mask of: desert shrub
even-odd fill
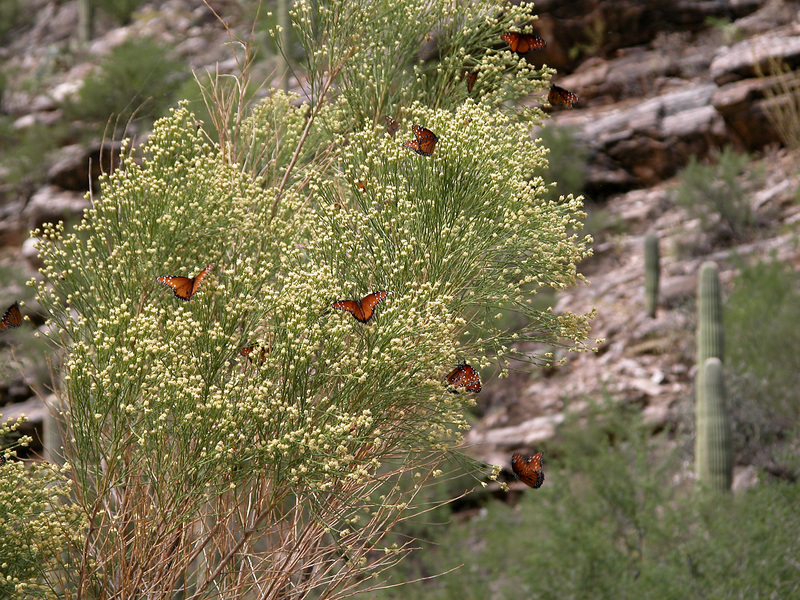
[[[144,0],[88,0],[95,3],[95,5],[122,25],[127,25],[131,21],[133,14],[139,7]]]
[[[705,165],[692,156],[689,163],[679,175],[679,183],[676,189],[676,200],[679,205],[685,207],[690,214],[700,219],[703,229],[712,235],[715,241],[726,241],[741,240],[751,233],[757,222],[749,203],[749,194],[746,180],[754,178],[757,174],[750,167],[751,156],[736,152],[730,146],[721,151],[715,151],[712,155],[712,164]]]
[[[113,49],[85,79],[75,100],[67,100],[64,104],[65,114],[71,118],[86,120],[97,125],[104,125],[110,120],[125,124],[135,113],[138,118],[150,118],[164,113],[167,107],[174,99],[176,90],[189,74],[184,64],[169,57],[170,49],[152,38],[130,38]]]
[[[100,194],[73,233],[56,223],[39,231],[44,281],[32,282],[49,314],[53,340],[63,353],[64,450],[76,492],[74,499],[89,526],[84,544],[68,546],[63,554],[81,568],[64,569],[64,589],[91,590],[95,596],[185,593],[195,598],[342,597],[373,585],[373,578],[412,549],[410,540],[388,540],[388,532],[419,507],[424,484],[443,474],[444,459],[455,455],[471,398],[448,391],[441,378],[462,358],[478,367],[516,355],[515,341],[543,341],[559,347],[584,348],[588,316],[536,309],[529,289],[560,289],[579,281],[575,265],[588,251],[580,235],[581,203],[569,196],[556,203],[543,199],[541,181],[528,175],[544,165],[544,150],[530,142],[528,117],[541,113],[512,109],[523,91],[542,88],[538,74],[508,50],[486,49],[480,60],[499,69],[487,72],[479,98],[469,100],[460,77],[465,36],[490,40],[530,13],[526,6],[498,13],[489,2],[468,3],[454,13],[450,5],[416,1],[377,3],[362,1],[320,6],[297,2],[293,14],[298,39],[304,45],[307,101],[277,91],[248,108],[245,76],[226,86],[221,75],[204,87],[218,141],[215,145],[185,106],[156,123],[145,147],[125,151],[122,166],[101,181]],[[437,18],[442,67],[415,63],[417,45],[405,42],[423,14]],[[367,324],[331,307],[336,299],[360,298],[377,289],[390,292]],[[197,294],[185,303],[155,281],[159,275],[194,275],[214,263]],[[440,137],[433,156],[422,157],[403,147],[412,122],[425,124]],[[395,139],[374,124],[390,109],[402,124]],[[506,331],[499,317],[507,309],[526,316],[520,331]],[[395,71],[397,39],[409,72]],[[394,28],[373,27],[391,15],[400,21]],[[78,561],[90,547],[92,560]]]
[[[583,192],[585,184],[585,163],[588,149],[577,141],[574,131],[566,127],[546,126],[541,129],[538,134],[543,144],[549,150],[547,167],[541,176],[548,185],[548,198],[557,199],[560,195],[579,194]]]
[[[770,445],[781,439],[796,436],[800,422],[800,409],[797,402],[797,391],[800,381],[800,333],[786,324],[800,319],[800,291],[797,287],[797,273],[789,266],[773,258],[749,265],[741,264],[739,273],[724,306],[724,317],[726,332],[726,363],[734,421],[734,431],[737,450],[758,463],[768,457]]]
[[[564,599],[639,598],[669,599],[738,597],[740,592],[751,597],[790,597],[798,591],[798,564],[784,559],[800,550],[796,532],[800,518],[793,508],[800,497],[800,486],[793,484],[760,485],[735,497],[697,497],[682,486],[681,452],[643,430],[634,411],[612,408],[593,412],[567,424],[560,440],[548,447],[545,456],[545,483],[539,490],[526,491],[516,507],[494,501],[470,520],[455,522],[424,551],[425,562],[396,577],[400,580],[447,572],[405,588],[384,590],[377,598],[423,597],[438,600],[501,598]]]

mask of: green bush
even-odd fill
[[[681,464],[679,451],[671,450],[666,438],[653,438],[640,424],[634,410],[612,409],[595,411],[561,431],[562,438],[545,451],[545,484],[536,491],[527,490],[516,507],[494,501],[481,514],[463,522],[455,522],[426,549],[416,567],[395,577],[399,581],[451,571],[408,587],[384,590],[377,599],[419,597],[434,600],[468,600],[525,598],[535,600],[641,598],[670,600],[745,597],[794,597],[800,590],[800,565],[785,558],[800,552],[800,514],[794,509],[800,499],[800,484],[761,485],[732,498],[693,496]]]
[[[133,14],[143,2],[143,0],[89,0],[106,13],[122,25],[126,25],[130,23]]]
[[[574,131],[566,127],[560,127],[550,124],[541,129],[538,134],[543,144],[548,150],[548,162],[547,167],[541,175],[548,186],[547,198],[557,200],[560,195],[573,194],[577,195],[583,192],[585,184],[585,166],[588,148],[578,142]]]
[[[704,165],[693,155],[689,163],[679,176],[679,183],[676,189],[677,203],[688,211],[690,215],[700,219],[704,230],[712,235],[714,242],[727,242],[745,239],[752,231],[756,224],[756,218],[749,204],[749,195],[747,181],[754,179],[758,175],[750,168],[751,156],[737,152],[728,146],[724,150],[712,152],[712,164]]]
[[[174,100],[175,94],[181,83],[189,74],[185,65],[179,61],[169,58],[170,49],[152,38],[131,38],[115,47],[85,79],[76,100],[64,102],[64,110],[68,118],[83,119],[103,126],[110,120],[113,124],[115,117],[122,126],[135,114],[137,118],[151,118],[165,113],[167,108]]]
[[[797,273],[790,266],[774,258],[749,265],[741,264],[738,276],[724,306],[724,320],[727,334],[725,351],[729,368],[729,392],[734,420],[734,439],[737,451],[761,463],[771,454],[770,447],[781,439],[797,435],[800,422],[800,406],[797,401],[797,391],[800,387],[800,332],[792,324],[800,320],[800,292],[797,287]]]

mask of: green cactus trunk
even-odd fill
[[[700,269],[697,300],[698,306],[698,316],[696,341],[697,345],[695,385],[696,401],[702,394],[703,388],[702,381],[704,365],[706,360],[711,357],[717,357],[724,363],[724,331],[722,319],[722,298],[717,264],[711,262],[704,262]]]
[[[730,491],[732,480],[733,459],[731,427],[726,402],[722,364],[719,358],[713,357],[707,360],[704,366],[703,389],[696,407],[696,472],[698,483],[704,488],[719,491]]]
[[[656,315],[659,289],[660,263],[659,238],[656,233],[649,233],[644,240],[645,264],[645,298],[647,314],[653,319]]]

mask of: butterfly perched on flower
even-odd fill
[[[19,327],[23,321],[23,317],[18,302],[14,302],[5,312],[0,320],[0,332],[6,331],[7,329]]]
[[[531,50],[540,49],[546,47],[546,42],[539,35],[516,32],[504,32],[501,37],[504,41],[508,43],[512,51],[520,54],[524,54]]]
[[[567,108],[572,108],[573,104],[579,101],[577,96],[573,93],[561,87],[554,84],[552,84],[548,95],[548,101],[553,105],[561,105]]]
[[[339,310],[350,312],[356,320],[363,323],[367,323],[371,319],[374,314],[375,306],[385,298],[390,292],[385,290],[381,290],[370,294],[359,300],[342,300],[332,303],[332,307]]]
[[[193,278],[178,276],[161,276],[156,278],[156,281],[172,289],[175,296],[180,299],[186,301],[190,300],[197,291],[200,285],[210,271],[216,265],[212,263],[202,270]]]
[[[447,383],[454,388],[463,388],[469,391],[476,392],[480,392],[482,388],[478,372],[471,366],[465,362],[462,362],[451,372],[446,376]]]
[[[512,469],[518,479],[527,485],[535,489],[542,486],[544,479],[544,474],[542,470],[542,457],[543,453],[539,452],[526,459],[522,454],[516,453],[512,454],[511,463]]]
[[[396,132],[399,130],[399,125],[397,121],[389,116],[385,116],[384,118],[386,122],[387,128],[387,133],[392,137],[394,137]]]
[[[433,132],[426,128],[415,124],[412,129],[416,139],[404,143],[403,146],[411,149],[422,156],[430,156],[433,152],[437,142],[438,142],[438,138]]]
[[[472,92],[473,89],[478,76],[478,71],[471,71],[467,69],[462,69],[462,76],[466,83],[467,88],[468,92]]]
[[[240,350],[240,354],[248,359],[251,363],[255,362],[253,354],[259,347],[259,345],[254,345],[245,347]],[[256,356],[260,355],[260,359],[257,364],[263,364],[266,359],[266,355],[271,351],[268,347],[261,345],[260,348],[260,353],[257,353]]]

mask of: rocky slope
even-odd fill
[[[724,281],[732,278],[731,253],[762,258],[772,251],[797,266],[800,252],[793,242],[800,213],[794,199],[798,184],[794,162],[767,116],[770,106],[790,101],[776,87],[776,78],[758,75],[769,70],[770,60],[779,60],[793,69],[800,63],[800,4],[783,0],[622,1],[578,0],[568,3],[545,0],[537,4],[541,14],[537,30],[549,43],[540,60],[559,69],[558,83],[580,95],[575,111],[554,111],[549,127],[570,127],[587,150],[586,195],[610,227],[599,227],[594,256],[580,267],[592,283],[560,294],[557,309],[584,312],[597,307],[592,336],[603,339],[594,353],[567,356],[565,364],[546,373],[514,372],[509,379],[489,380],[481,397],[482,417],[467,438],[475,454],[491,462],[504,465],[512,449],[534,449],[551,437],[566,408],[606,395],[641,405],[647,419],[655,428],[673,427],[690,409],[693,360],[693,296],[698,265],[709,258],[720,262]],[[146,3],[131,24],[123,28],[101,17],[96,35],[87,52],[73,52],[78,3],[37,0],[35,17],[5,34],[0,59],[6,78],[0,109],[17,130],[58,122],[62,116],[59,100],[72,92],[97,59],[130,34],[146,34],[170,43],[192,68],[233,70],[225,35],[207,9],[187,0]],[[5,268],[24,266],[20,282],[37,267],[26,231],[46,220],[77,217],[86,205],[83,194],[109,156],[100,153],[100,144],[72,143],[67,134],[64,145],[48,163],[44,176],[30,189],[2,182],[8,168],[0,163],[0,260]],[[699,221],[676,204],[673,178],[693,155],[702,158],[727,144],[756,153],[765,173],[751,190],[750,203],[764,225],[743,244],[722,247],[707,239]],[[662,237],[662,288],[659,314],[654,320],[644,314],[643,236],[652,230]],[[25,410],[38,427],[44,410],[27,378],[11,375],[0,388],[0,405],[6,418]],[[245,18],[237,2],[214,2],[222,17]],[[0,302],[9,303],[23,291],[16,283],[1,291]],[[40,77],[38,86],[18,85],[27,78]]]

